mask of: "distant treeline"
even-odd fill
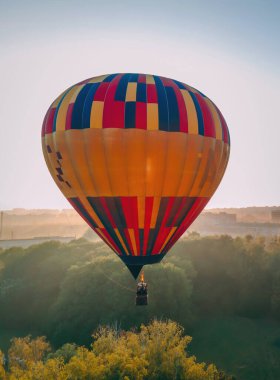
[[[252,318],[267,317],[280,319],[280,242],[276,239],[268,244],[262,238],[254,239],[250,236],[234,239],[228,236],[210,237],[201,238],[193,232],[187,239],[179,241],[161,264],[150,266],[145,269],[145,276],[149,286],[149,307],[135,307],[135,282],[122,262],[101,242],[93,243],[83,239],[64,244],[53,241],[23,249],[15,248],[0,251],[0,329],[5,330],[12,330],[45,335],[54,347],[58,347],[68,342],[87,345],[91,344],[91,332],[100,325],[115,324],[124,330],[148,322],[154,318],[168,318],[177,321],[190,332],[193,323],[203,317],[216,316],[240,316]]]

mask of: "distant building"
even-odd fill
[[[274,223],[280,223],[280,211],[279,209],[277,210],[272,210],[271,213],[271,221]]]
[[[209,235],[214,235],[227,234],[233,236],[245,236],[249,234],[255,236],[273,236],[280,235],[280,208],[278,209],[270,210],[268,214],[267,220],[271,214],[271,220],[266,222],[248,222],[240,221],[240,215],[223,211],[217,212],[206,211],[202,213],[194,223],[188,229],[189,232],[196,231],[202,236]]]
[[[218,214],[220,223],[227,224],[235,224],[237,219],[237,218],[236,214],[234,214],[223,212],[221,212]]]
[[[13,236],[11,239],[7,240],[0,240],[0,248],[7,249],[13,247],[19,247],[26,248],[32,245],[37,244],[41,244],[45,242],[54,241],[58,241],[63,243],[67,243],[71,241],[76,239],[76,237],[74,236],[68,236],[64,237],[58,236],[49,236],[43,237],[37,237],[30,239],[13,239]]]
[[[228,225],[235,224],[237,219],[236,214],[233,214],[224,212],[216,213],[209,212],[205,212],[199,217],[199,221],[201,224],[210,225]]]

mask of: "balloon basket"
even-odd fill
[[[148,295],[136,295],[136,303],[135,301],[136,306],[144,306],[148,305]]]
[[[142,271],[140,277],[140,281],[137,285],[136,298],[136,306],[144,306],[148,305],[148,287],[146,281],[145,283],[144,275],[144,271]]]

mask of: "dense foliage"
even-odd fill
[[[51,353],[51,347],[44,337],[39,337],[33,340],[28,336],[24,338],[13,338],[9,352],[7,361],[3,360],[3,355],[0,350],[0,380],[7,380],[23,379],[30,380],[46,379],[51,380],[122,380],[205,380],[221,380],[232,379],[221,372],[212,364],[208,366],[204,363],[198,363],[195,357],[187,354],[187,347],[191,340],[190,336],[184,336],[182,327],[171,321],[164,322],[155,320],[146,326],[141,324],[139,332],[133,331],[124,331],[110,327],[100,327],[93,335],[93,342],[89,348],[72,344],[66,344],[56,351]]]
[[[52,346],[57,348],[69,342],[90,347],[92,331],[100,325],[114,324],[117,329],[137,328],[143,323],[147,323],[154,318],[167,318],[175,320],[191,333],[194,324],[206,317],[236,317],[280,319],[280,241],[276,238],[268,242],[262,238],[254,239],[250,236],[234,239],[228,236],[202,238],[193,232],[187,239],[180,240],[162,263],[145,268],[145,276],[149,285],[149,306],[136,308],[134,303],[135,291],[135,282],[120,260],[101,242],[90,242],[86,240],[78,240],[65,244],[49,242],[24,249],[14,248],[0,251],[0,331],[16,331],[19,337],[30,333],[34,335],[46,335]]]
[[[255,240],[250,237],[233,239],[227,236],[200,238],[193,233],[189,238],[179,242],[161,264],[148,267],[144,272],[149,284],[149,306],[145,308],[135,308],[134,302],[135,292],[135,283],[128,271],[117,257],[101,242],[92,243],[85,240],[79,240],[66,244],[50,242],[24,249],[16,248],[0,251],[0,326],[5,329],[32,330],[47,336],[53,344],[60,345],[69,341],[74,341],[79,344],[89,344],[89,337],[93,329],[99,325],[115,322],[126,328],[145,323],[155,317],[173,318],[185,327],[190,327],[195,319],[208,315],[236,315],[250,317],[259,317],[268,316],[280,319],[280,244],[276,239],[267,246],[264,239]]]

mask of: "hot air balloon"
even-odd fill
[[[208,202],[219,185],[225,171],[229,157],[230,143],[229,132],[224,118],[215,104],[201,92],[190,86],[176,80],[154,75],[121,73],[94,77],[75,84],[62,93],[51,105],[45,116],[42,129],[42,144],[45,161],[56,184],[73,207],[96,233],[120,258],[136,278],[144,265],[160,262],[165,255],[201,212]]]

